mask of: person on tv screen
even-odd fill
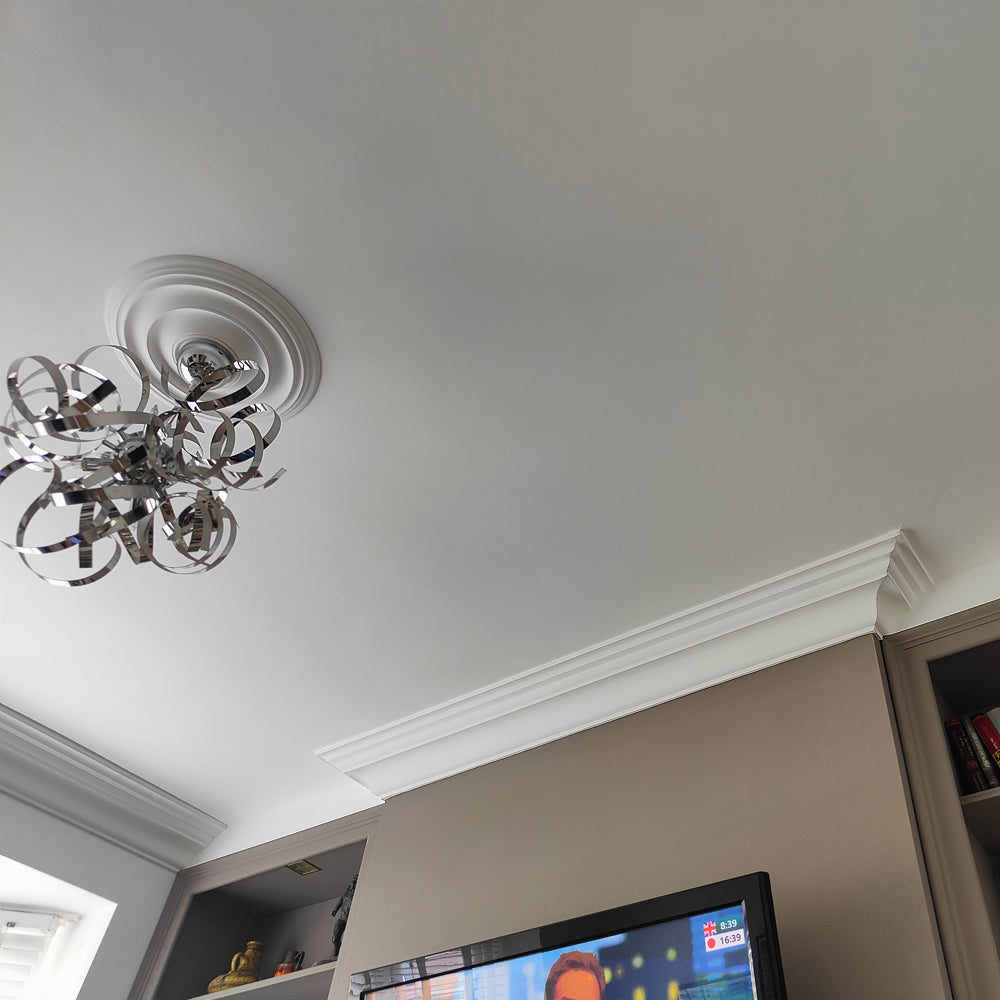
[[[545,1000],[601,1000],[605,983],[605,973],[595,954],[576,951],[571,951],[561,955],[551,967],[546,980],[544,994]]]

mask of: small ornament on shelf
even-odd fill
[[[341,897],[337,900],[331,915],[334,919],[332,938],[334,960],[338,957],[344,932],[350,912],[358,876],[357,873],[351,880]]]
[[[304,951],[288,950],[282,962],[278,964],[274,976],[279,977],[301,969],[304,958]]]
[[[217,977],[210,982],[207,988],[208,993],[217,992],[237,986],[247,985],[258,982],[260,978],[258,970],[264,946],[260,941],[249,941],[243,953],[237,953],[232,957],[230,971]]]

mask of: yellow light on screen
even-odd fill
[[[679,1000],[680,994],[680,986],[678,981],[674,980],[669,982],[667,989],[667,996],[668,1000]]]
[[[640,953],[632,957],[631,964],[634,969],[638,969],[642,967],[643,963],[643,957]]]
[[[666,957],[668,961],[672,961],[676,960],[677,956],[677,949],[674,947],[669,947],[666,952]]]
[[[634,988],[632,996],[632,1000],[646,1000],[646,994],[645,990],[642,986],[638,986]]]
[[[604,973],[606,984],[610,984],[612,980],[613,975],[612,971],[610,967],[604,967]]]

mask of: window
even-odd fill
[[[59,947],[52,947],[63,928],[79,919],[79,914],[57,913],[0,906],[0,1000],[29,1000],[32,993],[38,994],[37,984],[47,978],[48,966],[58,959]]]
[[[39,870],[0,855],[0,1000],[76,1000],[116,908],[115,903]]]

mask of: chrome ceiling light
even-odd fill
[[[125,553],[136,563],[151,563],[172,573],[204,572],[218,565],[233,548],[238,524],[227,504],[233,490],[260,490],[273,484],[285,469],[267,475],[260,470],[265,451],[279,433],[281,418],[300,411],[314,395],[321,375],[318,346],[303,318],[277,291],[247,272],[216,260],[174,255],[147,261],[132,269],[110,293],[105,317],[115,343],[88,348],[73,363],[55,363],[37,354],[18,359],[10,367],[6,383],[12,404],[0,432],[13,459],[0,469],[0,503],[7,508],[13,480],[28,487],[26,507],[13,530],[13,541],[4,540],[36,575],[56,586],[79,587],[106,577]]]

